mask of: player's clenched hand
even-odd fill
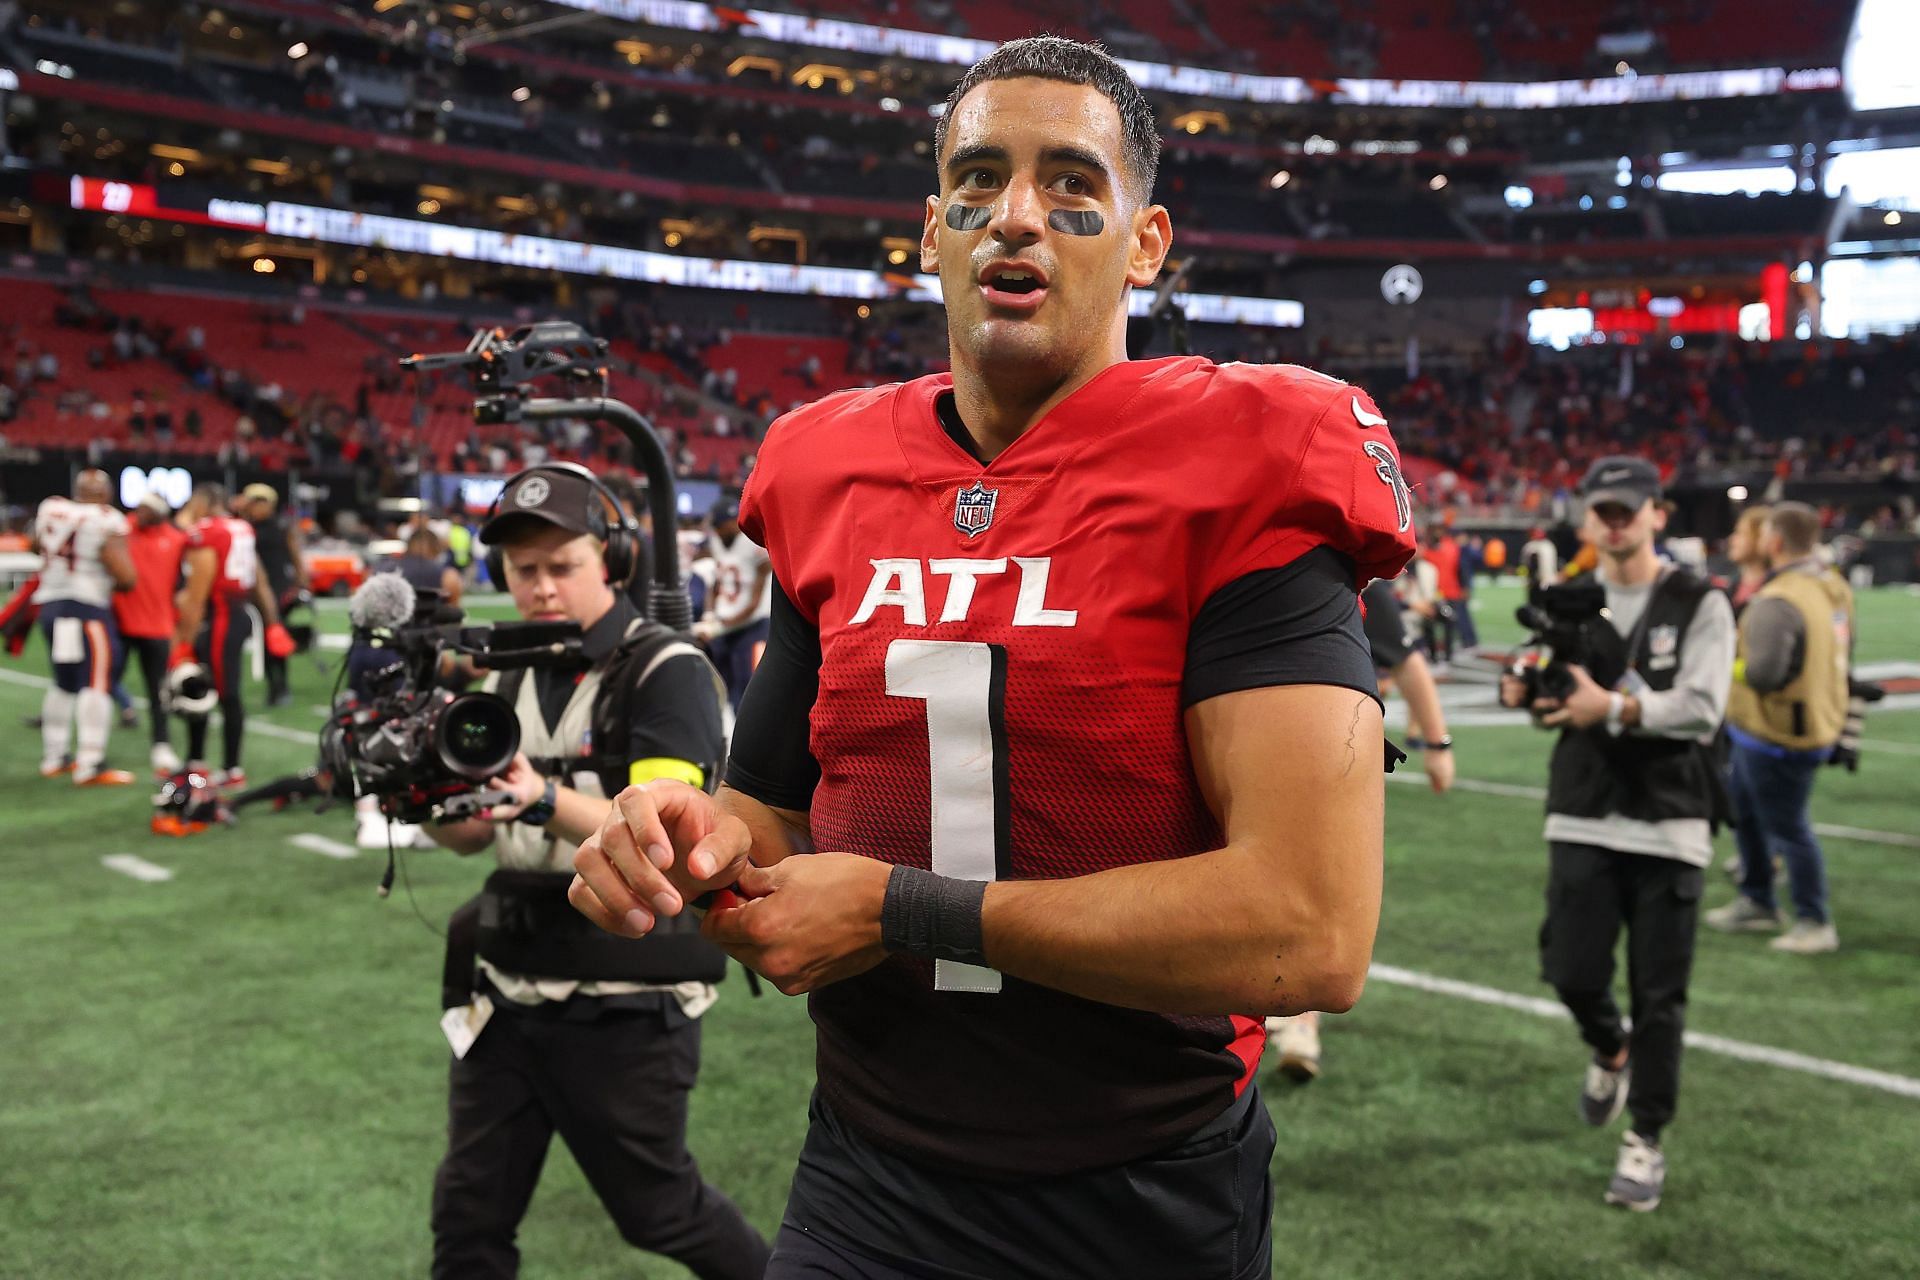
[[[731,885],[747,865],[751,838],[745,824],[720,810],[713,797],[684,783],[664,779],[622,790],[599,830],[581,844],[574,858],[576,876],[567,893],[571,904],[607,931],[638,938],[652,929],[659,917],[679,914],[687,901],[711,889]]]
[[[788,995],[803,994],[871,969],[886,957],[881,940],[881,917],[891,865],[845,852],[788,857],[771,868],[748,867],[732,888],[747,901],[709,912],[702,933]]]

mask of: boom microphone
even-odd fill
[[[413,617],[417,602],[415,590],[405,578],[393,571],[371,575],[350,597],[348,610],[351,623],[358,631],[392,630],[406,625]]]

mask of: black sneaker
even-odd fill
[[[1630,1062],[1623,1064],[1618,1070],[1610,1069],[1596,1058],[1588,1066],[1580,1100],[1580,1112],[1583,1119],[1589,1126],[1602,1127],[1610,1124],[1620,1116],[1627,1100],[1631,1074]]]

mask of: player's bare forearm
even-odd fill
[[[1437,740],[1447,736],[1447,729],[1438,690],[1430,668],[1422,654],[1414,651],[1393,672],[1395,680],[1406,702],[1410,719],[1419,725],[1428,740]]]
[[[108,540],[102,549],[102,561],[110,576],[115,592],[124,593],[132,590],[137,583],[137,573],[124,536],[119,536]]]
[[[211,548],[196,548],[188,554],[186,562],[187,580],[180,594],[178,605],[178,620],[175,637],[175,645],[191,643],[198,634],[215,575],[215,554]]]
[[[983,910],[983,939],[987,963],[1012,976],[1108,1003],[1169,1013],[1264,1015],[1351,1008],[1364,983],[1377,925],[1382,883],[1383,733],[1379,704],[1356,691],[1325,686],[1298,686],[1238,692],[1203,702],[1187,713],[1196,773],[1227,834],[1223,848],[1183,859],[1121,867],[1084,877],[1050,881],[996,882],[987,888]]]
[[[271,589],[264,574],[257,571],[251,593],[252,600],[260,614],[264,625],[269,627],[278,625],[279,619],[277,604]]]

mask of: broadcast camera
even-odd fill
[[[1540,697],[1564,701],[1576,688],[1568,667],[1575,665],[1590,668],[1587,626],[1606,612],[1605,586],[1588,575],[1561,584],[1530,586],[1528,603],[1516,611],[1517,620],[1530,632],[1528,643],[1533,652],[1533,660],[1515,659],[1508,672],[1523,681],[1527,706]]]
[[[463,654],[488,669],[583,665],[581,628],[575,623],[528,622],[467,625],[460,611],[442,605],[437,592],[417,591],[397,574],[378,574],[362,585],[348,603],[354,636],[348,664],[350,687],[335,696],[332,716],[320,735],[320,767],[338,798],[374,795],[388,818],[407,823],[444,822],[477,815],[512,798],[483,784],[506,772],[520,746],[519,722],[510,704],[489,692],[453,690],[446,681],[452,657]]]

